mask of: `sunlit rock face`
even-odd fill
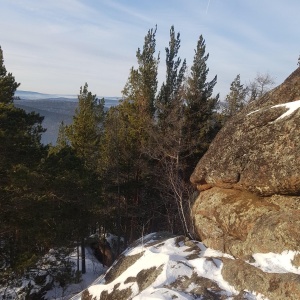
[[[199,162],[191,178],[191,182],[198,187],[200,194],[193,207],[192,216],[195,222],[196,231],[202,241],[208,246],[230,253],[235,256],[240,257],[250,255],[255,252],[280,252],[284,249],[295,250],[300,250],[300,93],[300,67],[283,82],[282,84],[229,120],[214,140],[207,152]]]

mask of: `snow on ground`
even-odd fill
[[[295,256],[295,255],[300,254],[300,252],[298,251],[284,251],[280,254],[276,253],[257,253],[252,255],[252,256],[255,260],[255,262],[250,264],[256,267],[261,269],[263,271],[269,273],[291,273],[300,274],[300,267],[296,267],[292,265],[292,262]]]
[[[89,294],[98,299],[102,291],[112,292],[118,286],[119,291],[125,290],[129,287],[132,291],[132,300],[153,299],[167,299],[190,300],[195,299],[195,295],[194,291],[198,288],[197,281],[200,278],[211,281],[217,288],[217,292],[224,299],[230,300],[238,293],[235,288],[225,281],[221,273],[223,265],[222,257],[235,259],[231,256],[207,247],[203,243],[195,241],[188,243],[181,239],[174,237],[160,241],[156,240],[156,232],[141,239],[133,246],[126,249],[123,253],[123,257],[131,257],[139,255],[141,257],[133,263],[120,275],[111,282],[106,284],[105,280],[104,273],[108,271],[107,267],[103,267],[94,256],[90,248],[86,248],[86,274],[82,275],[82,281],[78,284],[74,284],[67,286],[64,290],[60,287],[56,286],[46,294],[45,299],[68,300],[66,299],[80,300],[82,291],[89,287]],[[300,274],[300,267],[296,267],[292,263],[296,255],[300,255],[299,251],[285,251],[281,253],[257,253],[252,255],[254,262],[246,262],[251,265],[265,272],[272,273],[289,273]],[[151,269],[160,271],[154,277],[154,281],[147,287],[141,291],[137,278],[142,270],[148,270]],[[243,299],[250,300],[269,300],[265,296],[254,291],[244,291]],[[76,248],[69,258],[74,262],[75,268],[77,261]],[[111,268],[117,267],[115,263]],[[197,299],[202,299],[200,295]]]
[[[271,123],[273,123],[290,115],[298,109],[300,108],[300,100],[296,100],[291,102],[280,104],[272,106],[271,109],[274,108],[280,107],[284,107],[288,109],[288,110]],[[248,115],[254,114],[255,113],[261,110],[259,109],[254,111],[253,111],[247,114]]]
[[[151,299],[169,299],[188,300],[195,299],[195,294],[193,294],[193,289],[197,288],[197,284],[190,278],[204,278],[210,280],[219,287],[219,294],[225,299],[229,300],[238,294],[234,287],[225,281],[221,273],[223,265],[221,258],[224,257],[235,259],[229,255],[206,247],[200,242],[192,241],[199,249],[192,249],[182,241],[178,242],[174,237],[158,243],[153,238],[153,233],[140,241],[141,243],[123,252],[124,256],[128,257],[140,254],[142,256],[131,265],[118,277],[109,283],[106,283],[104,277],[98,279],[94,283],[88,290],[91,296],[98,300],[102,291],[112,292],[116,287],[120,291],[124,291],[129,287],[132,291],[132,300]],[[283,271],[288,272],[300,273],[299,268],[292,266],[291,261],[297,253],[290,251],[286,251],[281,254],[254,254],[253,256],[257,262],[251,264],[267,272]],[[141,270],[148,270],[154,267],[155,270],[162,269],[162,270],[153,282],[141,292],[139,288],[136,278]],[[244,299],[251,300],[268,300],[265,296],[253,291],[244,291]],[[185,281],[189,285],[182,290],[175,285]],[[78,294],[71,300],[80,300],[82,295]],[[193,258],[188,257],[193,254]]]
[[[59,263],[54,255],[58,252],[52,249],[51,249],[48,254],[43,257],[40,262],[37,269],[34,269],[23,278],[7,287],[0,284],[0,299],[24,299],[26,293],[25,291],[28,286],[31,286],[31,295],[35,292],[39,292],[41,288],[40,284],[36,284],[34,278],[37,276],[42,276],[46,274],[44,286],[48,283],[51,283],[53,279],[48,273],[47,269],[50,261],[54,265]],[[85,289],[87,287],[92,284],[95,279],[99,278],[99,276],[107,271],[107,267],[103,267],[101,263],[95,258],[91,249],[87,246],[86,251],[86,274],[81,275],[81,281],[77,284],[68,285],[64,288],[60,287],[58,282],[55,282],[53,288],[45,294],[45,299],[50,300],[58,299],[61,300],[65,300],[69,299],[74,295]],[[69,261],[73,264],[74,271],[77,269],[77,253],[76,249],[68,256],[65,259]],[[81,257],[80,250],[79,253]],[[80,268],[81,270],[81,263]]]
[[[124,251],[122,254],[128,257],[140,254],[140,258],[118,277],[108,284],[105,283],[105,278],[103,277],[95,281],[93,285],[88,289],[90,295],[98,299],[101,292],[106,290],[109,294],[117,285],[120,292],[130,287],[133,293],[132,300],[153,299],[169,299],[188,300],[195,299],[195,294],[193,294],[193,289],[197,288],[197,284],[191,278],[200,277],[211,280],[219,287],[219,295],[222,295],[222,299],[230,300],[239,293],[229,283],[224,280],[221,272],[223,265],[221,258],[226,257],[230,259],[235,259],[227,254],[208,248],[200,242],[192,241],[198,248],[191,248],[183,241],[178,242],[177,238],[171,238],[161,242],[155,242],[155,234],[150,234],[139,241],[140,243],[135,246]],[[296,274],[300,274],[300,269],[292,265],[292,261],[299,252],[291,251],[285,251],[280,254],[272,253],[262,253],[252,254],[255,261],[252,265],[266,272],[277,273],[282,273],[291,272]],[[130,278],[137,278],[140,271],[152,268],[156,269],[163,268],[152,284],[140,292],[137,280],[127,280]],[[250,300],[268,300],[268,298],[261,294],[254,291],[244,291],[243,299]],[[183,289],[176,288],[180,281],[183,282],[187,279],[188,286]],[[80,300],[82,296],[78,295],[71,300]],[[191,254],[194,258],[188,258]]]
[[[288,111],[287,111],[279,117],[273,122],[275,122],[280,119],[284,118],[288,116],[298,109],[300,108],[300,100],[296,100],[296,101],[286,103],[273,106],[272,108],[280,107],[284,107],[288,108]]]
[[[86,249],[86,274],[81,274],[81,281],[77,284],[73,284],[68,286],[64,289],[58,286],[54,286],[52,290],[48,291],[44,299],[53,300],[55,299],[60,300],[65,300],[69,299],[74,295],[80,292],[89,286],[98,278],[107,271],[107,267],[103,267],[101,263],[97,260],[93,254],[92,250],[88,246]],[[70,256],[71,262],[72,260],[76,269],[77,263],[77,252],[75,248]],[[80,272],[81,270],[81,260],[80,262]],[[81,257],[81,253],[80,254]]]

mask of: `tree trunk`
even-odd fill
[[[82,261],[81,259],[82,265],[82,269],[81,267],[82,274],[85,274],[86,273],[86,269],[85,254],[85,245],[84,238],[82,238],[81,243],[81,255]]]
[[[77,250],[77,272],[79,272],[79,254],[80,256],[79,249],[79,242],[77,242],[77,248],[76,246]]]

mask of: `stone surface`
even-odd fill
[[[273,252],[280,253],[286,250],[300,250],[300,197],[275,195],[268,197],[262,197],[244,190],[226,189],[214,187],[204,192],[201,192],[192,209],[196,231],[206,246],[228,253],[236,257],[246,257],[254,253],[262,253]]]
[[[300,193],[300,108],[291,115],[281,119],[275,120],[287,110],[283,107],[271,107],[249,114],[240,114],[233,118],[228,122],[217,136],[206,153],[200,161],[191,177],[191,181],[203,190],[207,189],[207,185],[229,188],[245,189],[263,196],[278,194],[296,195]]]
[[[300,112],[300,67],[279,86],[257,101],[252,103],[244,110],[228,121],[212,143],[207,152],[198,163],[191,177],[191,182],[196,185],[200,193],[194,204],[192,211],[192,216],[195,222],[196,232],[201,240],[208,246],[224,251],[238,257],[244,257],[256,252],[273,252],[280,253],[284,250],[300,250]],[[289,115],[283,116],[290,108],[289,101],[297,108]]]
[[[246,290],[255,291],[271,299],[278,300],[286,300],[288,299],[293,300],[300,299],[300,275],[288,273],[266,273],[241,260],[234,260],[222,258],[223,263],[222,274],[224,279],[238,291],[242,291]]]

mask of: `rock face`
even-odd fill
[[[285,80],[286,81],[258,101],[250,104],[246,109],[229,120],[214,140],[207,152],[199,162],[191,178],[191,182],[199,188],[200,194],[193,207],[192,216],[195,222],[196,231],[201,239],[207,246],[227,252],[236,257],[244,257],[256,252],[275,252],[279,253],[285,250],[300,250],[300,102],[300,67]]]

